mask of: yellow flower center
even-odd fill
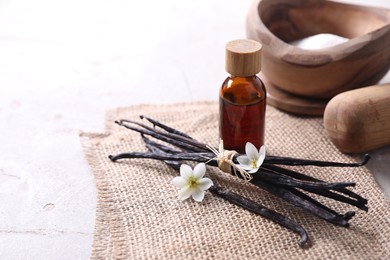
[[[257,161],[255,160],[251,160],[252,167],[253,169],[257,168]]]
[[[198,179],[194,178],[195,177],[190,177],[188,180],[189,187],[192,188],[197,187],[198,185]]]

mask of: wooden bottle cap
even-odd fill
[[[255,75],[260,72],[261,68],[261,52],[262,46],[259,42],[251,40],[243,39],[229,41],[226,46],[226,59],[225,68],[227,72],[234,76],[245,77]]]

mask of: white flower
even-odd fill
[[[212,180],[208,178],[203,178],[206,172],[206,168],[204,163],[199,163],[194,167],[194,171],[189,165],[182,164],[180,168],[180,176],[175,177],[171,182],[176,187],[180,188],[178,195],[180,200],[185,200],[192,196],[195,201],[199,202],[203,201],[205,190],[209,189],[213,184]]]
[[[238,156],[237,160],[239,163],[241,168],[242,168],[250,173],[254,173],[258,171],[258,170],[262,164],[265,158],[266,150],[264,144],[258,151],[256,148],[252,143],[248,142],[247,141],[245,148],[246,155]]]

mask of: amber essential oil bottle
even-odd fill
[[[261,71],[261,44],[255,41],[249,40],[235,40],[230,42],[226,46],[226,70],[230,75],[223,83],[220,92],[219,100],[220,114],[219,125],[220,137],[223,141],[225,149],[234,150],[240,153],[245,153],[245,146],[246,142],[250,142],[255,145],[258,149],[264,144],[265,118],[266,104],[266,90],[264,85],[260,78],[255,75]]]

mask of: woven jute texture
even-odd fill
[[[390,259],[390,223],[389,214],[390,204],[375,182],[371,174],[365,167],[357,168],[335,168],[295,167],[294,169],[327,181],[352,181],[358,184],[353,190],[369,199],[369,212],[360,211],[351,206],[320,197],[320,201],[341,213],[356,209],[357,214],[350,222],[351,226],[347,228],[338,227],[292,206],[262,190],[220,171],[214,167],[207,167],[207,173],[214,182],[229,190],[237,192],[285,215],[299,223],[308,231],[310,238],[310,246],[303,249],[298,246],[298,235],[262,217],[255,215],[208,192],[203,202],[199,203],[189,200],[182,202],[177,199],[177,189],[169,183],[177,173],[162,162],[144,159],[123,160],[113,164],[106,156],[128,151],[146,151],[139,134],[115,125],[113,120],[124,119],[140,120],[138,115],[146,115],[185,132],[198,140],[216,147],[218,143],[218,105],[214,101],[165,105],[140,105],[117,109],[108,113],[106,119],[106,134],[81,133],[81,138],[86,156],[94,174],[98,191],[98,201],[92,255],[92,259]],[[327,139],[322,123],[322,118],[300,118],[283,113],[271,107],[267,107],[266,124],[266,145],[268,154],[314,159],[353,162],[359,158],[341,154]]]

